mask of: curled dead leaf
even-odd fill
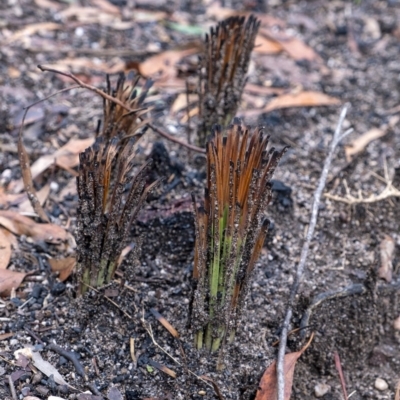
[[[26,275],[26,273],[18,272],[5,269],[0,269],[0,295],[3,296],[8,296],[10,295],[12,290],[18,288],[22,282]]]
[[[272,361],[274,362],[267,368],[262,377],[260,383],[259,388],[257,392],[255,400],[277,400],[277,384],[276,361]],[[311,344],[314,334],[312,334],[309,341],[307,343],[300,351],[286,354],[284,360],[284,369],[285,387],[285,391],[284,396],[285,400],[290,400],[292,388],[294,374],[295,364],[299,358],[309,346]]]
[[[59,278],[62,282],[66,280],[71,274],[76,264],[76,258],[74,257],[66,257],[68,258],[56,259],[50,259],[48,260],[50,265],[53,272],[59,272]]]
[[[274,40],[275,39],[268,38],[260,34],[258,34],[255,41],[254,53],[265,54],[275,54],[280,53],[283,49],[283,48],[280,43]]]
[[[323,93],[311,91],[303,91],[298,93],[289,93],[280,95],[272,99],[263,109],[247,110],[243,114],[247,116],[254,116],[260,113],[267,113],[277,109],[280,109],[296,107],[311,107],[320,106],[339,105],[341,100],[327,95]]]
[[[55,163],[58,165],[59,162],[63,167],[67,166],[70,168],[77,166],[79,163],[79,153],[83,151],[87,148],[92,144],[94,140],[92,137],[88,139],[72,139],[67,143],[55,152],[55,153],[41,157],[32,164],[31,169],[31,174],[33,180]],[[14,187],[14,191],[18,192],[20,191],[25,187],[21,179]]]
[[[8,210],[0,210],[0,225],[17,235],[25,235],[35,240],[48,242],[46,243],[58,244],[62,242],[66,242],[70,236],[65,229],[57,225],[50,223],[38,223],[27,217],[23,216],[16,212]]]
[[[194,54],[199,51],[199,46],[196,44],[190,48],[184,49],[169,50],[158,54],[148,58],[144,62],[137,64],[137,69],[143,77],[153,77],[159,74],[163,77],[168,76],[176,76],[176,64],[183,58],[190,55]]]

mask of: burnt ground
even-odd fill
[[[291,144],[274,177],[291,189],[291,193],[276,190],[267,214],[273,223],[258,263],[242,326],[232,347],[227,351],[225,371],[217,375],[214,370],[215,360],[193,350],[191,332],[187,328],[187,320],[194,239],[190,192],[202,193],[204,158],[165,140],[168,155],[163,154],[153,173],[168,178],[140,215],[132,236],[142,235],[140,261],[125,260],[115,282],[100,293],[91,292],[83,299],[75,299],[73,277],[60,284],[48,265],[47,258],[66,255],[67,251],[20,235],[8,269],[31,272],[12,298],[3,298],[0,304],[0,334],[14,332],[13,336],[0,341],[0,398],[12,399],[7,378],[11,373],[18,398],[31,395],[44,400],[51,395],[73,399],[87,389],[97,396],[115,399],[109,388],[116,387],[126,400],[141,399],[217,398],[211,385],[197,378],[203,374],[214,379],[225,399],[253,399],[263,371],[274,360],[284,310],[308,222],[313,195],[339,113],[339,107],[316,107],[279,110],[246,119],[246,124],[264,124],[276,148]],[[323,399],[343,399],[333,354],[339,353],[350,399],[393,399],[400,376],[400,334],[393,324],[399,313],[399,199],[392,198],[369,204],[350,205],[323,198],[319,218],[293,320],[295,328],[315,295],[361,283],[367,288],[363,293],[323,301],[313,309],[305,335],[315,331],[314,341],[296,365],[292,399],[313,399],[316,384],[328,384],[330,388]],[[355,128],[344,145],[369,130],[389,123],[400,103],[400,3],[396,1],[276,1],[267,3],[265,12],[286,22],[284,29],[300,38],[319,54],[323,65],[288,57],[254,54],[249,81],[259,86],[269,81],[273,87],[290,88],[301,86],[333,96],[351,105],[344,125]],[[197,2],[192,7],[184,2],[154,2],[151,20],[142,20],[123,30],[100,21],[63,20],[59,14],[68,3],[52,1],[7,0],[0,4],[0,133],[0,165],[2,185],[10,188],[20,176],[16,145],[22,107],[67,86],[67,81],[36,69],[36,65],[83,57],[101,64],[117,56],[116,48],[125,50],[121,58],[126,64],[143,61],[147,56],[199,38],[179,32],[154,19],[155,12],[166,12],[168,17],[200,25],[213,21],[206,11],[212,6]],[[23,137],[32,161],[51,153],[75,135],[81,139],[92,136],[101,111],[101,100],[86,90],[61,93],[35,108]],[[349,163],[342,145],[335,155],[326,191],[344,197],[344,181],[355,196],[361,189],[366,196],[380,193],[385,186],[375,175],[383,176],[386,164],[394,182],[400,183],[400,125],[395,123],[382,138],[373,141]],[[38,187],[54,182],[45,208],[55,223],[66,225],[74,233],[77,199],[72,173],[53,167],[36,179]],[[11,365],[14,351],[33,344],[75,390],[58,384],[33,368]],[[151,98],[154,122],[185,140],[185,127],[169,112],[177,91],[157,88]],[[380,245],[386,234],[394,240],[393,277],[390,283],[375,277],[380,264]],[[40,22],[62,23],[62,29],[45,28],[10,43],[6,39],[23,27]],[[102,86],[105,75],[85,65],[72,67],[72,71],[95,86]],[[51,341],[76,354],[84,368],[86,380],[65,357],[46,347]],[[181,333],[180,343],[172,337],[150,312],[154,307]],[[150,131],[142,141],[140,160],[148,156],[159,137]],[[180,74],[193,75],[195,57],[180,61]],[[289,337],[288,350],[298,351],[306,340],[295,334]],[[127,22],[132,16],[124,0],[116,2]],[[177,372],[176,380],[157,369],[157,362]],[[377,377],[386,380],[389,389],[378,391],[374,385]],[[262,6],[232,2],[232,8],[249,10]],[[240,112],[255,108],[245,96]],[[135,362],[130,353],[130,338],[135,340]],[[82,1],[78,4],[97,7],[103,2]],[[149,4],[137,2],[137,7],[144,10]],[[159,346],[153,344],[149,330]]]

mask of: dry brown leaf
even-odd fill
[[[12,290],[18,288],[22,282],[26,275],[26,273],[18,272],[5,269],[0,269],[0,295],[3,296],[8,296],[10,295]]]
[[[132,18],[135,22],[152,22],[163,21],[167,19],[168,15],[166,12],[160,11],[153,11],[142,9],[135,8],[135,12],[133,13]]]
[[[5,340],[13,336],[14,334],[13,332],[9,332],[9,333],[0,334],[0,341],[3,340]]]
[[[354,156],[363,151],[368,144],[373,141],[386,135],[388,129],[377,128],[373,128],[358,137],[350,143],[345,146],[345,154],[347,162],[350,162],[354,157]]]
[[[42,23],[37,23],[29,25],[20,30],[17,31],[9,37],[5,39],[2,43],[2,45],[8,45],[24,37],[28,36],[28,37],[33,35],[39,31],[48,31],[53,30],[62,29],[62,25],[56,23],[50,22],[40,22]]]
[[[1,229],[0,230],[0,269],[6,269],[9,263],[11,256],[11,244],[7,235],[5,234],[5,230]]]
[[[48,0],[34,0],[35,4],[36,5],[47,10],[58,11],[63,7],[61,4]]]
[[[247,110],[243,114],[247,116],[252,116],[257,115],[260,113],[266,113],[278,109],[297,107],[308,107],[321,106],[336,105],[340,104],[340,100],[336,98],[327,95],[323,93],[311,91],[302,91],[304,92],[283,94],[272,99],[263,109]]]
[[[50,184],[47,184],[41,188],[37,193],[37,198],[39,202],[42,206],[46,201],[50,193]],[[21,213],[31,213],[36,211],[32,208],[32,207],[30,202],[28,198],[25,198],[19,205],[17,210]]]
[[[110,3],[109,1],[105,0],[92,0],[91,3],[99,8],[103,11],[107,13],[117,15],[121,15],[121,13],[120,8]]]
[[[282,45],[278,42],[277,41],[270,38],[268,38],[260,34],[258,34],[255,41],[254,53],[265,54],[275,54],[280,53],[283,49]]]
[[[74,257],[66,257],[68,258],[56,259],[50,259],[48,260],[50,265],[53,272],[59,272],[59,280],[63,282],[64,281],[70,276],[76,264],[76,258]]]
[[[46,170],[56,162],[56,165],[60,161],[60,165],[65,166],[72,168],[79,164],[79,153],[83,151],[92,144],[94,140],[92,137],[88,139],[72,139],[54,153],[50,155],[46,155],[41,157],[32,164],[31,169],[32,179],[34,179]],[[15,184],[14,190],[17,192],[21,191],[24,187],[22,179]]]
[[[44,374],[49,377],[53,375],[54,380],[57,384],[61,385],[65,385],[69,386],[55,367],[47,361],[43,359],[39,352],[33,351],[31,347],[27,347],[18,350],[14,352],[14,355],[17,360],[21,354],[25,357],[32,360],[33,365]]]
[[[288,36],[281,31],[277,33],[275,33],[271,30],[265,28],[261,30],[261,34],[267,38],[274,41],[280,45],[282,49],[288,53],[290,57],[296,60],[305,60],[322,62],[321,57],[310,47],[298,38]]]
[[[392,278],[393,268],[392,262],[394,254],[395,246],[395,242],[390,236],[386,235],[383,239],[380,244],[380,253],[381,265],[378,271],[378,277],[384,279],[388,282],[391,282]]]
[[[17,235],[25,235],[31,237],[35,240],[56,244],[67,241],[69,238],[68,232],[63,228],[57,225],[49,223],[38,223],[27,217],[23,216],[16,212],[8,210],[0,210],[0,225]]]
[[[267,368],[262,377],[259,385],[259,389],[257,392],[255,400],[277,400],[277,384],[276,361],[272,361],[274,362]],[[313,338],[314,334],[312,334],[308,342],[300,351],[292,353],[286,354],[284,360],[285,396],[284,395],[285,400],[290,400],[292,388],[295,365],[298,359],[310,345]]]
[[[244,91],[256,94],[263,95],[279,95],[284,94],[285,90],[284,88],[280,88],[268,86],[261,86],[249,83],[246,83],[246,85]]]
[[[121,58],[117,57],[112,58],[111,60],[105,61],[98,60],[94,61],[93,59],[85,57],[81,57],[71,58],[67,57],[67,58],[58,60],[52,64],[46,64],[46,67],[56,69],[65,72],[71,72],[71,70],[74,72],[84,70],[90,70],[99,71],[110,74],[115,74],[124,71],[126,64]],[[69,82],[71,81],[69,78]]]
[[[193,46],[192,48],[176,50],[169,50],[158,54],[154,56],[150,57],[143,62],[138,64],[137,68],[141,75],[145,77],[153,77],[156,75],[161,74],[162,77],[169,76],[176,76],[176,64],[183,58],[190,55],[195,54],[198,50],[198,46]]]
[[[185,93],[180,93],[176,98],[174,102],[171,107],[171,114],[175,114],[180,111],[186,108],[187,108],[187,94]],[[190,94],[189,97],[189,104],[194,103],[197,99],[198,101],[198,95],[194,94]]]

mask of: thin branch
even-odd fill
[[[74,86],[62,89],[48,96],[33,103],[26,107],[23,116],[18,136],[18,151],[19,159],[24,187],[29,200],[33,209],[43,222],[50,222],[50,220],[43,208],[38,198],[33,182],[31,171],[29,156],[24,146],[23,141],[23,130],[25,125],[25,121],[27,114],[31,108],[43,102],[60,93],[71,90],[71,89],[80,88],[79,86],[75,85]]]
[[[151,123],[146,124],[153,130],[160,135],[171,141],[176,143],[196,152],[205,154],[206,150],[202,148],[196,146],[182,141],[176,138],[157,127],[153,124]]]
[[[81,87],[91,91],[104,98],[105,99],[115,103],[130,112],[136,112],[142,109],[132,109],[118,99],[91,85],[85,83],[78,78],[72,73],[60,71],[55,69],[46,67],[38,64],[38,67],[41,71],[46,72],[44,71],[55,73],[67,77],[71,79]],[[169,140],[187,148],[200,153],[205,153],[205,149],[189,144],[178,139],[172,136],[166,132],[151,123],[146,124],[157,133],[162,136]]]
[[[18,400],[18,398],[16,394],[16,390],[15,389],[13,380],[11,376],[12,375],[9,375],[8,380],[9,385],[12,397],[13,400]]]
[[[145,321],[144,316],[141,319],[142,324],[145,329],[149,335],[154,345],[158,348],[163,352],[178,365],[183,367],[182,363],[181,363],[174,357],[158,344],[154,337],[154,335],[150,324]],[[210,384],[202,377],[190,370],[188,370],[188,372],[203,382],[208,386],[213,388],[214,389],[212,385]]]
[[[339,375],[341,386],[343,394],[345,400],[346,400],[350,397],[347,394],[346,386],[343,372],[340,359],[338,352],[335,352],[334,355],[335,365]]]
[[[386,165],[385,166],[385,179],[376,174],[373,174],[380,180],[385,181],[386,186],[381,193],[377,195],[373,194],[368,197],[363,197],[361,191],[360,192],[358,198],[351,195],[347,185],[346,181],[343,182],[346,190],[346,196],[344,197],[334,195],[327,193],[324,194],[325,197],[332,200],[345,203],[351,205],[365,203],[373,203],[381,201],[387,199],[391,197],[400,197],[400,190],[394,187],[388,175]]]
[[[318,186],[314,193],[314,198],[308,231],[303,246],[299,262],[297,266],[295,278],[290,293],[284,321],[280,338],[280,342],[278,355],[277,366],[278,400],[284,400],[285,396],[284,361],[287,337],[290,325],[290,321],[292,316],[292,310],[295,298],[302,280],[309,249],[316,225],[320,201],[326,182],[328,174],[335,150],[340,141],[353,130],[348,130],[342,134],[342,125],[347,112],[347,106],[344,106],[341,112],[337,126],[331,142],[330,149],[324,164]]]

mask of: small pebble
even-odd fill
[[[375,381],[375,387],[377,390],[384,391],[388,389],[388,383],[384,380],[380,378],[377,378]]]
[[[203,390],[202,390],[198,392],[199,395],[204,396],[206,395],[206,392]]]
[[[400,331],[400,315],[399,317],[395,319],[393,324],[394,328],[396,331]]]
[[[324,383],[319,383],[315,386],[314,391],[314,393],[317,398],[323,397],[326,393],[328,393],[331,389],[330,385],[328,385]]]
[[[53,181],[50,183],[50,187],[51,191],[56,192],[59,190],[59,184],[57,182]]]

